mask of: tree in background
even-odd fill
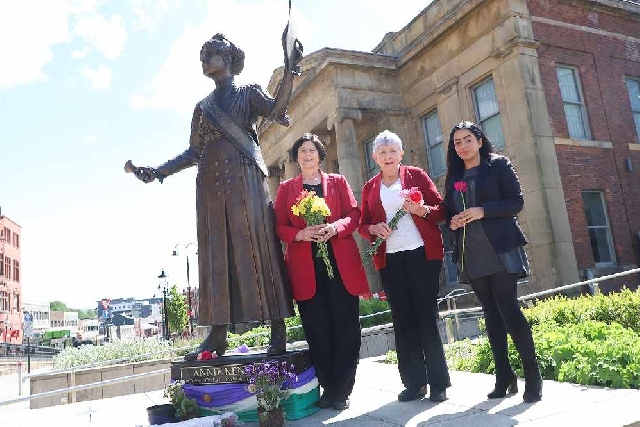
[[[180,332],[184,330],[188,323],[188,310],[185,296],[180,292],[178,290],[176,285],[173,285],[170,290],[169,294],[167,297],[167,317],[169,325],[171,331],[176,332]]]
[[[87,310],[69,308],[64,302],[60,301],[51,301],[50,304],[50,311],[74,312],[78,312],[78,317],[80,320],[89,319],[93,319],[97,318],[97,313],[92,309],[85,309]]]

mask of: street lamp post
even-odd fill
[[[162,283],[157,286],[159,291],[162,287],[163,297],[163,334],[165,339],[168,340],[170,339],[170,334],[168,322],[167,301],[167,276],[163,268],[162,271],[158,278],[162,280]]]
[[[193,335],[194,327],[193,320],[192,297],[190,284],[189,273],[190,268],[189,259],[188,249],[190,246],[195,244],[195,242],[191,242],[183,246],[186,257],[186,277],[187,283],[188,303],[188,307],[190,330],[190,335]],[[179,256],[178,248],[181,244],[177,244],[174,249],[173,256]]]

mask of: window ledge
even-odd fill
[[[631,151],[640,151],[640,143],[629,143],[628,145],[628,149]]]
[[[586,147],[603,148],[610,149],[614,148],[612,142],[608,141],[603,141],[585,140],[579,139],[565,138],[555,137],[554,141],[556,145],[564,145]]]

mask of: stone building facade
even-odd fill
[[[442,190],[450,128],[463,119],[480,123],[498,151],[510,157],[519,172],[526,204],[518,218],[530,242],[526,249],[532,264],[532,275],[519,291],[524,294],[576,282],[591,273],[597,276],[634,267],[638,264],[638,232],[640,228],[640,71],[640,2],[621,0],[435,0],[400,31],[388,34],[371,53],[326,48],[309,54],[302,61],[303,74],[296,82],[289,111],[293,123],[289,128],[268,124],[259,128],[262,151],[270,170],[269,187],[274,195],[279,181],[298,174],[297,164],[291,162],[288,152],[294,141],[305,132],[316,132],[329,147],[323,170],[345,174],[359,200],[363,183],[377,172],[370,157],[370,143],[377,133],[387,128],[399,134],[405,145],[404,163],[423,167]],[[450,263],[443,273],[443,294],[456,286],[455,269]],[[273,93],[283,71],[275,70],[268,89]],[[368,271],[372,290],[380,289],[376,273]],[[636,276],[624,279],[626,284],[637,284]]]

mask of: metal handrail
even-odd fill
[[[523,301],[557,293],[562,291],[586,285],[593,284],[604,281],[636,273],[640,273],[640,268],[636,268],[621,272],[603,276],[596,278],[570,284],[519,297],[518,300]],[[452,310],[440,313],[441,317],[445,317],[463,313],[468,313],[482,310],[481,306],[469,308]]]
[[[188,350],[194,347],[189,345],[188,347],[174,348],[169,348],[165,350],[125,357],[125,358],[106,360],[67,368],[63,368],[46,372],[48,374],[71,373],[81,369],[85,369],[107,365],[114,365],[123,362],[127,362],[142,358],[168,353],[171,354],[183,350]],[[27,379],[37,375],[41,375],[43,373],[34,373],[22,374],[21,370],[18,370],[19,395],[22,395],[23,389],[23,384]]]
[[[72,402],[75,403],[75,392],[82,390],[94,388],[101,386],[134,380],[146,376],[165,374],[171,370],[168,368],[158,370],[137,374],[135,374],[123,377],[106,380],[94,383],[73,386],[62,389],[53,390],[4,401],[0,401],[0,406],[18,403],[25,401],[29,401],[33,399],[72,392]]]

